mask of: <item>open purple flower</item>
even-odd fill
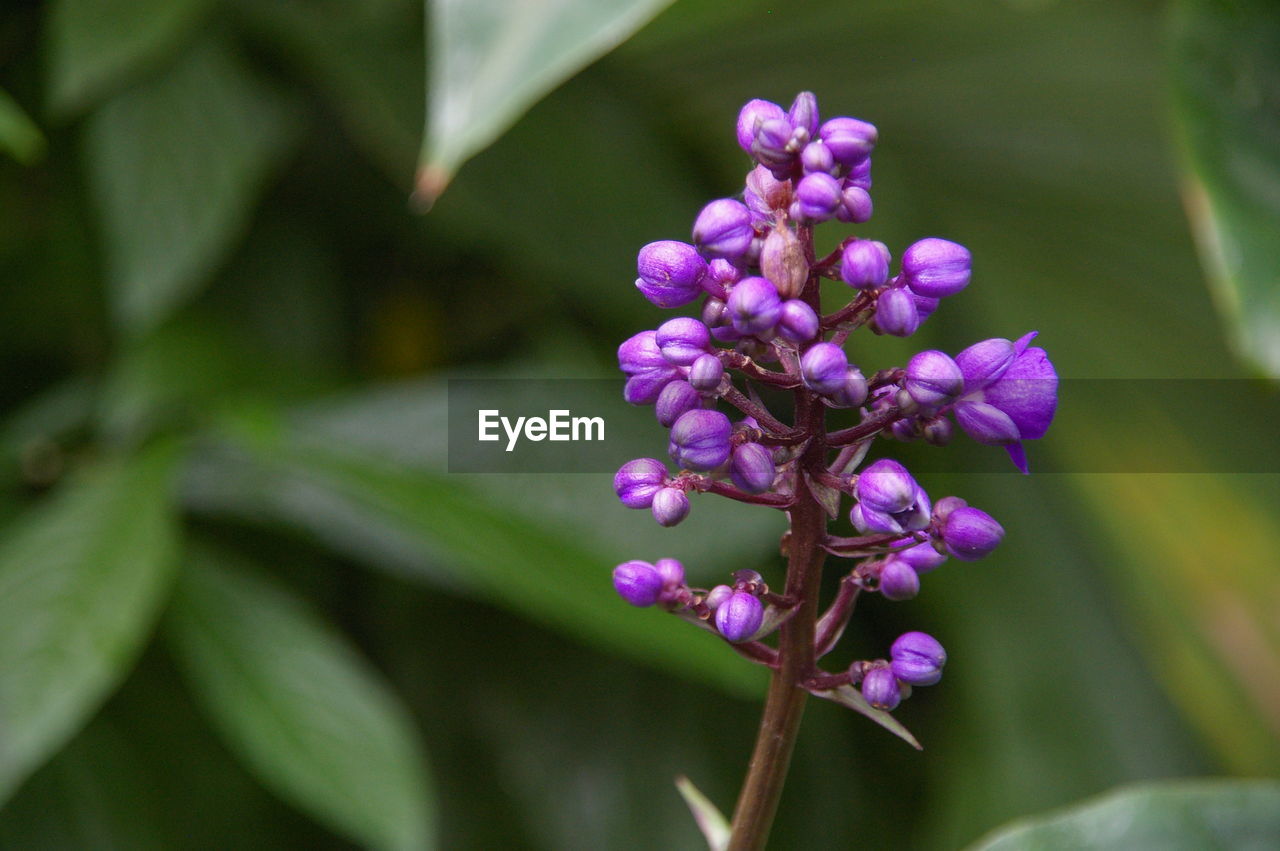
[[[978,343],[962,352],[955,359],[965,378],[964,392],[953,407],[957,422],[973,439],[981,443],[1005,446],[1015,465],[1024,473],[1029,472],[1025,452],[1020,441],[1044,437],[1056,411],[1058,376],[1044,349],[1029,346],[1037,332],[1031,332],[1015,342],[997,338]]]

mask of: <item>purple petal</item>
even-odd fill
[[[999,380],[988,386],[984,392],[984,400],[1004,412],[1016,424],[1021,440],[1042,438],[1053,419],[1056,410],[1058,379],[1054,368],[1043,349],[1031,346],[1022,352]]]
[[[955,406],[954,411],[958,424],[977,442],[989,445],[1005,445],[1017,442],[1019,438],[1018,427],[1008,415],[993,405],[981,402],[961,402]]]

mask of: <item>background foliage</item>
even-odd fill
[[[661,2],[546,3],[536,28],[486,2],[428,4],[434,30],[425,49],[422,5],[412,0],[57,0],[8,6],[0,22],[0,405],[0,845],[7,847],[636,847],[699,847],[672,780],[680,772],[728,809],[749,752],[762,680],[709,637],[614,599],[607,573],[622,558],[678,555],[700,581],[752,566],[777,579],[776,528],[749,509],[701,502],[679,530],[663,531],[609,499],[607,476],[445,474],[445,378],[454,375],[610,376],[616,341],[659,320],[630,287],[640,244],[682,236],[702,202],[736,191],[747,166],[731,136],[740,103],[814,89],[826,113],[859,115],[880,126],[873,235],[898,248],[927,233],[963,241],[976,256],[975,285],[924,327],[921,343],[947,349],[1035,328],[1066,379],[1122,379],[1065,385],[1061,419],[1032,461],[1055,474],[929,476],[930,491],[963,493],[1011,531],[995,558],[933,573],[917,602],[864,606],[849,652],[876,654],[904,627],[938,634],[952,655],[945,684],[897,713],[927,747],[923,755],[834,704],[810,707],[775,835],[777,848],[811,847],[816,824],[828,846],[959,848],[1004,822],[1136,781],[1197,775],[1274,776],[1280,769],[1280,472],[1253,461],[1275,444],[1276,398],[1262,383],[1231,391],[1228,411],[1194,382],[1276,371],[1280,79],[1274,6],[1258,2],[866,2],[681,0],[604,58],[574,73],[661,10]],[[1184,817],[1203,787],[1159,787],[1030,830],[1086,830],[1132,805],[1161,824]],[[1258,836],[1274,836],[1274,786],[1204,787],[1203,806]],[[428,198],[473,153],[426,217],[408,208],[428,101]],[[1179,182],[1230,329],[1221,333],[1178,195]],[[638,454],[658,453],[661,436],[637,411]],[[865,359],[885,364],[907,347],[877,339]],[[1015,830],[991,847],[1027,847]]]

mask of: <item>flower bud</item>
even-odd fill
[[[622,343],[617,350],[618,361],[620,370],[627,375],[633,375],[652,370],[674,371],[664,357],[656,341],[656,331],[648,330],[637,333]]]
[[[702,396],[689,382],[677,379],[669,382],[660,393],[655,404],[655,414],[658,422],[665,427],[671,427],[678,418],[688,411],[702,407]]]
[[[854,487],[854,497],[867,508],[887,513],[896,513],[907,509],[915,503],[920,492],[919,486],[903,465],[891,459],[880,459],[867,467],[860,473]]]
[[[688,497],[681,489],[672,487],[664,487],[656,492],[653,498],[651,509],[653,517],[658,524],[664,527],[672,527],[680,523],[688,514],[690,510],[690,503]]]
[[[968,503],[963,499],[957,496],[948,496],[939,500],[933,509],[932,517],[934,521],[943,522],[955,510],[959,508],[967,507]]]
[[[890,651],[892,673],[899,680],[913,686],[926,686],[935,684],[941,679],[942,669],[947,659],[944,647],[935,639],[924,632],[914,631],[905,633],[895,640]]]
[[[861,685],[861,692],[864,699],[875,709],[886,711],[891,711],[899,705],[901,698],[901,691],[893,672],[887,667],[875,667],[865,673]]]
[[[693,246],[679,241],[665,240],[647,244],[640,250],[637,260],[638,278],[635,285],[647,299],[658,307],[673,308],[689,303],[703,293],[702,279],[707,270],[706,263]]]
[[[868,393],[868,383],[858,367],[850,366],[846,371],[844,379],[836,390],[828,395],[828,399],[832,406],[839,408],[853,408],[862,405],[866,400]]]
[[[842,184],[839,204],[834,214],[839,221],[847,223],[863,223],[871,219],[873,212],[873,202],[869,192],[863,187],[847,179]]]
[[[628,378],[624,387],[624,399],[631,405],[646,405],[655,403],[665,386],[677,377],[678,373],[673,366],[670,370],[651,370],[633,375]]]
[[[749,639],[761,626],[763,619],[763,606],[759,599],[749,593],[742,591],[735,591],[715,609],[715,623],[720,634],[732,643],[738,643]]]
[[[801,378],[806,387],[818,393],[833,393],[839,391],[847,376],[849,365],[845,352],[837,345],[827,342],[819,342],[806,350],[801,359]]]
[[[921,433],[926,442],[934,446],[946,446],[951,440],[953,431],[950,420],[943,416],[938,416],[922,422]]]
[[[742,277],[742,271],[730,261],[722,258],[716,258],[709,262],[707,275],[704,279],[704,286],[710,283],[718,284],[722,288],[728,288]],[[723,300],[724,296],[718,293],[711,294]]]
[[[744,201],[760,225],[770,224],[775,220],[777,211],[787,209],[792,199],[792,186],[789,180],[776,178],[769,169],[761,165],[754,168],[745,178]]]
[[[964,376],[956,362],[942,351],[926,350],[914,355],[907,364],[903,388],[919,405],[929,408],[938,408],[955,400],[964,391]]]
[[[927,573],[942,565],[947,559],[946,555],[937,551],[930,542],[926,541],[893,554],[891,558],[901,561],[911,566],[918,575]],[[908,542],[913,539],[906,539],[895,543],[899,544]]]
[[[815,137],[819,131],[820,124],[817,100],[813,93],[806,91],[798,94],[788,112],[788,118],[793,127],[798,129],[803,128],[809,138]]]
[[[809,268],[803,247],[794,231],[785,225],[779,224],[771,229],[762,246],[760,257],[760,267],[764,276],[774,284],[780,296],[784,298],[795,298],[800,294],[808,278]]]
[[[859,289],[870,289],[883,286],[888,277],[890,258],[890,252],[883,243],[864,239],[857,239],[850,242],[843,250],[840,272],[842,280],[850,286]]]
[[[724,373],[724,366],[715,354],[703,354],[694,361],[690,367],[688,381],[697,391],[704,393],[712,393],[718,389]]]
[[[914,568],[904,561],[892,556],[884,562],[880,577],[880,592],[887,600],[900,601],[911,599],[918,595],[920,588],[920,580]]]
[[[1007,339],[993,338],[972,345],[959,353],[955,359],[965,377],[965,393],[980,389],[1000,378],[1013,362],[1016,356],[1015,344]]]
[[[776,473],[771,453],[760,444],[748,442],[740,445],[733,449],[730,467],[730,475],[733,482],[740,490],[752,494],[758,494],[769,490],[773,483]]]
[[[790,208],[791,217],[799,222],[816,223],[826,221],[834,217],[843,200],[841,182],[828,174],[819,172],[809,174],[802,178],[796,186],[793,203]]]
[[[807,342],[817,336],[819,329],[819,318],[812,308],[802,300],[792,299],[783,303],[777,327],[777,333],[786,340],[797,343]]]
[[[661,558],[652,564],[662,578],[664,590],[673,590],[685,585],[685,572],[681,562],[673,558]]]
[[[763,120],[758,124],[751,147],[751,153],[754,158],[780,180],[785,179],[795,159],[795,150],[792,142],[795,129],[786,117]]]
[[[834,157],[821,139],[810,143],[804,147],[800,156],[802,167],[805,173],[821,173],[834,174],[837,167]]]
[[[708,350],[710,343],[710,334],[706,325],[700,321],[691,317],[677,317],[666,322],[659,326],[655,333],[655,340],[665,360],[672,364],[687,366]]]
[[[713,611],[717,609],[734,594],[734,589],[727,585],[717,585],[708,592],[703,601],[706,606]]]
[[[852,168],[869,157],[878,139],[878,130],[872,125],[854,118],[840,117],[831,119],[821,125],[818,134],[837,162],[846,167]]]
[[[651,505],[655,494],[662,488],[668,478],[666,466],[656,459],[642,458],[630,461],[624,464],[615,475],[613,483],[615,492],[624,506],[634,509],[647,508]]]
[[[758,126],[765,120],[778,120],[786,118],[786,113],[779,104],[759,99],[753,99],[743,106],[739,114],[737,124],[737,140],[740,147],[748,154],[752,154],[752,146]]]
[[[743,256],[750,249],[754,234],[751,224],[751,213],[742,203],[731,199],[720,199],[707,204],[698,215],[693,228],[693,240],[705,257],[734,260]]]
[[[727,416],[715,410],[697,409],[688,411],[679,417],[672,426],[670,434],[669,451],[674,461],[682,468],[698,471],[712,470],[729,459],[732,426]]]
[[[748,277],[738,282],[730,293],[727,305],[734,329],[742,334],[758,335],[767,333],[776,325],[781,313],[781,303],[776,288],[769,280],[759,277]]]
[[[1004,537],[1005,531],[993,517],[978,509],[969,506],[955,509],[948,514],[942,526],[941,534],[946,550],[953,556],[962,561],[973,561],[983,558],[995,549]]]
[[[872,164],[871,158],[867,157],[851,167],[844,179],[844,185],[846,189],[850,187],[857,187],[869,193],[872,186],[872,178],[871,174]]]
[[[917,428],[917,420],[909,418],[905,419],[899,419],[892,422],[889,427],[889,433],[893,439],[903,442],[911,442],[919,438],[919,434]]]
[[[918,295],[935,298],[940,298],[957,294],[967,286],[970,280],[971,260],[970,252],[960,244],[937,238],[926,238],[911,245],[902,255],[902,274],[907,286]]]
[[[920,323],[918,312],[910,292],[906,288],[894,287],[882,292],[877,299],[875,321],[878,328],[885,333],[895,336],[904,337],[909,336],[916,331]]]
[[[1009,445],[1017,443],[1021,437],[1018,427],[1006,413],[990,404],[979,402],[963,401],[955,406],[954,411],[957,422],[966,433],[977,442],[987,445]]]
[[[617,566],[613,573],[613,583],[616,591],[625,601],[634,606],[641,607],[652,606],[657,600],[662,591],[663,579],[658,570],[651,564],[641,561],[629,561]]]

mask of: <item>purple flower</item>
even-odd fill
[[[720,634],[730,642],[737,643],[747,640],[759,629],[763,621],[763,606],[757,597],[744,591],[735,591],[715,609],[715,623]]]
[[[786,340],[797,343],[807,342],[817,336],[819,329],[819,318],[813,309],[803,301],[796,299],[792,299],[783,303],[777,326],[777,333]]]
[[[890,651],[892,673],[897,679],[914,686],[926,686],[935,684],[941,679],[942,669],[947,659],[945,650],[937,640],[923,632],[915,631],[905,633],[895,640]]]
[[[688,411],[702,407],[702,396],[689,382],[677,379],[671,381],[664,387],[655,403],[655,414],[658,421],[663,427],[671,427],[678,418]]]
[[[948,553],[962,561],[973,561],[983,558],[995,549],[1004,537],[1004,529],[991,516],[976,508],[966,506],[952,510],[941,524],[940,535]]]
[[[890,555],[889,559],[901,561],[909,565],[919,574],[925,574],[942,565],[947,559],[947,555],[936,550],[931,542],[925,541]],[[894,543],[903,544],[915,539],[905,539]],[[933,516],[937,518],[937,509],[935,505]]]
[[[750,153],[761,165],[765,167],[779,180],[787,179],[794,163],[798,147],[795,143],[795,129],[786,117],[765,119],[757,125]],[[809,141],[805,139],[800,144]]]
[[[673,558],[661,558],[652,564],[662,578],[664,590],[669,591],[674,590],[684,585],[685,581],[685,572],[681,562]]]
[[[782,311],[782,305],[777,290],[769,280],[759,277],[748,277],[738,282],[730,293],[727,306],[735,330],[742,334],[767,334],[777,323]]]
[[[719,358],[713,354],[705,354],[698,357],[690,366],[688,378],[689,383],[700,392],[711,393],[717,390],[724,373],[724,368]]]
[[[647,244],[640,250],[637,260],[638,278],[634,284],[647,299],[658,307],[673,308],[689,303],[702,294],[702,280],[708,266],[693,246],[679,241],[665,240]]]
[[[919,486],[903,465],[891,459],[880,459],[865,468],[859,476],[854,487],[854,496],[861,504],[874,510],[886,513],[893,513],[905,510],[914,504],[920,490]]]
[[[679,524],[688,514],[690,510],[690,503],[687,496],[681,489],[673,487],[665,487],[660,489],[654,494],[651,509],[652,514],[656,522],[663,527],[672,527]]]
[[[616,591],[625,601],[634,606],[641,607],[652,606],[658,599],[663,589],[663,577],[653,565],[642,561],[634,560],[618,565],[613,572],[613,583]]]
[[[900,601],[911,599],[918,595],[920,588],[919,576],[914,568],[902,560],[891,557],[884,562],[880,576],[880,592],[887,600]]]
[[[847,244],[843,251],[840,271],[842,280],[850,286],[859,289],[870,289],[883,286],[888,277],[890,254],[887,247],[882,243],[870,240],[858,239]]]
[[[710,348],[710,334],[706,325],[700,321],[691,317],[678,317],[665,322],[655,331],[655,340],[665,360],[672,364],[687,366]]]
[[[730,475],[733,482],[739,489],[752,494],[758,494],[767,491],[772,486],[776,472],[772,457],[768,449],[757,443],[744,443],[733,449],[730,466]]]
[[[752,154],[752,145],[758,128],[765,120],[785,120],[786,112],[777,104],[769,101],[758,99],[753,99],[743,106],[739,114],[737,125],[737,140],[740,147],[748,154]]]
[[[730,199],[720,199],[707,204],[696,218],[693,230],[693,240],[703,255],[712,258],[723,258],[731,261],[740,258],[747,253],[754,238],[750,211],[740,202]]]
[[[647,508],[651,506],[654,496],[664,485],[668,477],[665,465],[660,460],[649,458],[642,458],[630,461],[623,465],[615,475],[613,482],[615,492],[624,506],[634,509]]]
[[[1058,377],[1043,348],[1029,346],[1036,333],[1032,332],[1013,342],[1002,339],[992,339],[974,345],[957,355],[956,361],[965,376],[965,392],[953,408],[958,424],[978,442],[1005,446],[1016,466],[1025,474],[1029,471],[1021,441],[1043,437],[1052,421],[1056,410]]]
[[[805,91],[798,94],[788,112],[788,118],[793,127],[798,130],[802,129],[808,138],[812,138],[818,134],[820,124],[817,100],[813,93]]]
[[[887,667],[876,667],[866,672],[861,684],[861,692],[863,697],[873,708],[884,711],[891,711],[899,705],[901,698],[901,691],[893,672]]]
[[[819,172],[809,174],[802,178],[796,186],[790,213],[794,220],[809,223],[816,223],[826,221],[834,217],[843,200],[841,182],[829,174]]]
[[[806,174],[813,173],[820,173],[835,174],[837,166],[834,156],[824,142],[817,140],[805,146],[800,155],[802,168]]]
[[[878,139],[878,130],[872,125],[854,118],[841,117],[828,120],[820,127],[818,135],[831,152],[836,161],[845,167],[852,168],[868,159]]]
[[[918,329],[920,322],[918,310],[910,292],[904,287],[892,287],[880,293],[877,300],[875,318],[876,326],[885,333],[895,336],[903,337],[910,336]]]
[[[713,611],[717,609],[727,601],[734,594],[734,589],[727,585],[720,584],[709,590],[703,601],[708,608]]]
[[[902,255],[902,275],[907,286],[916,294],[927,297],[940,298],[957,294],[969,284],[971,269],[971,254],[965,247],[956,243],[937,238],[926,238],[911,245]]]
[[[686,412],[677,419],[670,432],[669,451],[674,461],[682,468],[698,471],[708,471],[721,465],[729,459],[732,427],[728,417],[718,411],[701,409]]]
[[[873,209],[873,203],[870,195],[865,187],[850,179],[845,179],[842,184],[841,197],[840,203],[835,212],[835,216],[839,221],[849,223],[862,223],[867,221],[872,217]]]
[[[801,357],[801,377],[806,387],[818,393],[830,393],[838,391],[845,380],[849,365],[845,352],[837,345],[827,342],[814,343]]]
[[[866,379],[857,367],[850,365],[846,370],[845,375],[838,388],[827,395],[827,399],[833,407],[844,408],[853,408],[862,405],[866,400],[868,393],[868,385]]]
[[[936,408],[951,402],[963,392],[965,385],[964,375],[956,362],[942,351],[927,350],[914,355],[908,363],[902,386],[916,403],[927,408]]]

